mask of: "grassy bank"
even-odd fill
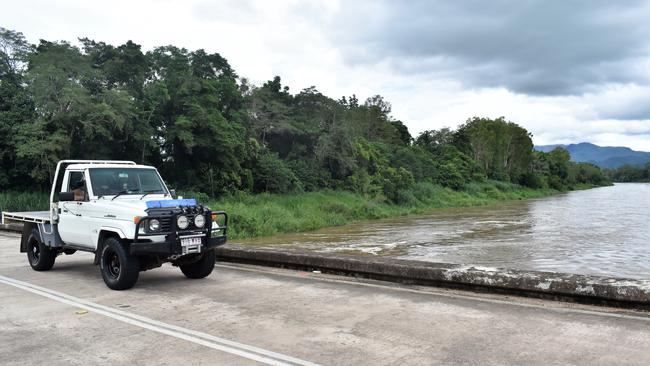
[[[480,206],[500,201],[532,198],[548,196],[559,192],[551,189],[531,189],[512,184],[494,181],[480,183],[471,183],[464,186],[463,190],[457,191],[428,183],[418,183],[411,189],[401,193],[401,204],[393,204],[377,198],[369,198],[352,192],[327,190],[315,192],[282,195],[278,194],[237,195],[210,202],[209,206],[214,209],[227,211],[231,218],[230,237],[234,239],[272,235],[281,233],[307,231],[330,226],[342,225],[354,221],[392,217],[426,212],[436,208]],[[48,193],[34,192],[2,192],[0,196],[0,211],[27,211],[48,209]],[[208,202],[207,195],[186,193],[186,197],[195,197],[201,202]],[[584,190],[592,186],[575,187]]]
[[[289,195],[274,195],[266,194],[237,196],[211,202],[210,208],[227,211],[231,218],[231,226],[230,237],[234,239],[259,236],[266,236],[282,233],[306,231],[331,226],[342,225],[354,221],[392,217],[426,212],[436,208],[480,206],[500,201],[532,198],[548,196],[559,192],[551,189],[540,189],[536,190],[501,182],[469,183],[461,192],[427,183],[420,183],[405,193],[401,204],[392,204],[381,200],[368,198],[355,193],[340,191],[323,191]]]
[[[4,192],[0,192],[0,212],[5,211],[45,211],[49,210],[49,193],[41,192],[22,192],[6,191]]]

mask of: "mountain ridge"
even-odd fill
[[[601,146],[586,142],[580,142],[582,143],[570,144],[535,145],[535,150],[546,152],[553,150],[554,148],[561,147],[569,151],[572,160],[578,162],[589,162],[604,168],[617,168],[624,165],[630,165],[641,166],[650,161],[650,152],[639,151],[633,150],[628,147],[614,146]]]

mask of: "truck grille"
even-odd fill
[[[161,227],[160,231],[163,232],[171,232],[172,216],[169,217],[163,217],[159,218],[160,225]]]

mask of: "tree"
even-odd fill
[[[439,155],[442,151],[445,146],[452,145],[454,140],[454,132],[447,128],[443,128],[439,130],[428,130],[423,132],[414,140],[414,144],[426,150],[435,155]]]
[[[33,46],[28,43],[22,33],[10,30],[0,27],[0,78],[5,82],[11,82],[15,84],[20,83],[23,72],[27,63],[28,56],[33,50]]]
[[[286,165],[284,161],[280,159],[276,153],[263,152],[256,164],[254,172],[255,181],[254,186],[256,192],[287,193],[303,189],[299,180],[290,168]]]
[[[331,173],[333,178],[338,179],[342,179],[348,176],[356,167],[355,155],[356,153],[353,136],[343,121],[334,121],[326,133],[320,137],[316,146],[316,155],[319,161],[328,168]]]
[[[233,97],[236,83],[234,74],[227,63],[217,54],[207,54],[201,50],[193,52],[171,46],[157,48],[146,55],[152,68],[151,77],[145,89],[145,95],[151,95],[153,104],[148,107],[151,112],[151,124],[156,132],[156,140],[160,145],[161,156],[163,169],[172,180],[183,186],[211,192],[216,195],[240,189],[245,186],[246,167],[255,152],[249,148],[246,136],[246,131],[242,123],[243,115],[239,110],[243,105],[243,99]]]
[[[569,165],[571,157],[569,152],[565,149],[558,147],[548,153],[547,158],[549,169],[549,174],[552,175],[557,176],[562,182],[566,182],[569,175]]]
[[[408,130],[407,126],[401,121],[397,120],[389,122],[393,125],[393,126],[397,132],[397,136],[399,140],[404,145],[410,145],[413,139],[411,135]]]
[[[287,91],[281,91],[281,83],[280,78],[276,76],[273,80],[268,82],[262,87],[253,90],[249,99],[249,112],[250,128],[253,132],[254,136],[260,140],[264,147],[267,143],[267,135],[274,133],[282,134],[288,130],[294,132],[293,126],[288,121],[289,106],[286,104],[290,98]]]
[[[23,165],[18,164],[16,157],[17,141],[14,137],[18,131],[34,119],[34,106],[29,92],[25,86],[24,73],[29,54],[34,49],[25,39],[22,33],[9,30],[0,27],[0,136],[5,136],[0,141],[0,190],[16,184],[17,181],[24,181],[29,169],[25,169]]]
[[[455,140],[456,147],[468,154],[477,162],[487,174],[489,178],[517,182],[521,175],[528,172],[532,159],[533,146],[531,136],[526,130],[514,123],[505,121],[503,117],[494,120],[476,117],[469,120],[457,130]]]
[[[30,175],[42,184],[47,184],[52,177],[46,176],[42,172],[52,172],[56,160],[76,158],[91,159],[106,159],[115,158],[115,153],[123,145],[120,136],[135,113],[132,99],[128,92],[117,89],[108,90],[102,87],[102,73],[91,66],[90,58],[82,53],[78,48],[64,42],[56,43],[41,41],[35,52],[30,55],[26,79],[30,85],[30,91],[36,112],[34,123],[18,129],[16,139],[21,144],[16,148],[17,157],[33,168]]]

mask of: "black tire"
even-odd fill
[[[57,254],[57,252],[49,248],[41,241],[39,232],[37,229],[33,229],[27,240],[27,256],[30,266],[37,271],[46,271],[51,269],[54,265]]]
[[[214,268],[216,260],[216,254],[214,250],[210,250],[203,254],[199,260],[193,263],[181,265],[179,266],[184,275],[188,278],[193,279],[199,279],[204,278],[211,274]]]
[[[100,268],[104,282],[110,288],[114,290],[124,290],[133,287],[138,280],[140,267],[138,258],[129,254],[119,240],[113,237],[105,239],[100,258]]]

